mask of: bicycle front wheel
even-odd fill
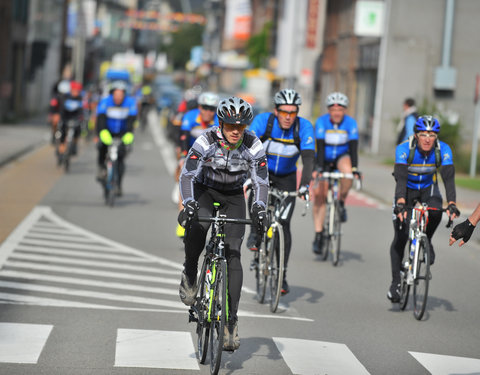
[[[254,262],[256,282],[256,289],[258,302],[262,304],[265,299],[267,280],[267,260],[265,254],[265,250],[262,244],[254,256]]]
[[[323,233],[324,239],[322,240],[321,247],[322,245],[321,253],[321,257],[322,261],[326,261],[328,257],[330,249],[330,223],[331,210],[333,206],[333,203],[327,201],[326,206],[326,212],[323,227]]]
[[[329,247],[332,254],[332,265],[337,266],[339,261],[341,241],[341,229],[340,208],[340,204],[337,200],[332,207],[333,211],[333,218],[331,222],[333,223],[333,227],[329,239]]]
[[[209,336],[210,342],[210,370],[211,374],[217,374],[220,366],[224,340],[224,333],[227,316],[227,274],[226,261],[216,261],[214,266],[213,273],[214,280],[211,286],[212,290],[210,294],[211,299],[210,304],[210,310],[209,314],[211,321]]]
[[[196,330],[197,336],[197,340],[198,358],[201,364],[204,364],[207,356],[209,339],[210,324],[207,319],[207,315],[209,303],[210,291],[210,284],[206,277],[207,270],[210,270],[210,261],[205,260],[202,268],[202,272],[198,282],[199,288],[198,296],[196,302],[196,309],[198,316],[197,326]]]
[[[413,291],[414,305],[414,315],[417,320],[421,320],[425,311],[427,302],[430,273],[430,245],[428,237],[424,236],[419,240],[418,257],[416,264],[416,271],[414,277]]]
[[[269,284],[271,300],[270,301],[270,308],[271,312],[276,312],[280,298],[284,272],[284,255],[285,257],[284,238],[283,227],[278,223],[271,227],[271,238],[267,237],[266,249],[267,249],[269,264],[268,263],[269,271]]]
[[[407,281],[409,270],[410,263],[409,260],[409,250],[406,250],[404,256],[402,263],[402,268],[400,272],[400,279],[401,277],[400,286],[400,297],[399,306],[401,310],[405,310],[407,305],[409,296],[410,286]],[[408,243],[407,249],[410,249],[410,240]]]

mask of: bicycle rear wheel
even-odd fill
[[[266,246],[269,262],[268,266],[269,268],[269,284],[271,300],[270,301],[270,308],[271,312],[276,312],[280,298],[284,272],[284,256],[285,254],[283,226],[277,222],[276,225],[271,227],[272,231],[271,239],[267,237],[267,242]]]
[[[430,244],[427,237],[423,236],[419,241],[418,256],[416,267],[416,273],[414,279],[413,289],[414,307],[414,315],[417,320],[421,320],[425,311],[427,302],[430,273],[429,269],[430,267]]]
[[[340,205],[339,201],[336,201],[333,207],[334,211],[333,212],[333,230],[330,239],[329,247],[332,254],[332,264],[337,267],[339,259],[341,242],[341,228],[340,209]]]
[[[210,324],[207,319],[207,315],[209,303],[209,294],[210,288],[209,281],[206,280],[206,272],[210,267],[210,263],[206,259],[202,268],[202,272],[198,283],[199,287],[199,290],[196,302],[196,309],[198,317],[196,330],[197,336],[197,340],[198,358],[201,364],[204,364],[207,356],[209,339]]]
[[[211,323],[209,335],[210,345],[210,370],[211,374],[217,374],[220,366],[224,340],[224,335],[227,313],[227,274],[226,261],[220,260],[215,262],[212,288],[210,305],[210,313]]]

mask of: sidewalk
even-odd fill
[[[50,141],[50,130],[46,120],[46,115],[42,115],[29,119],[22,123],[12,124],[0,124],[0,168],[20,157],[40,146],[46,144]]]
[[[22,124],[0,124],[0,167],[1,167],[42,145],[47,144],[50,140],[50,129],[46,122],[46,115],[41,115],[26,121]],[[359,168],[363,175],[363,192],[368,195],[389,206],[392,204],[395,185],[393,175],[392,177],[393,166],[389,166],[382,163],[382,159],[369,155],[363,154],[359,156]],[[463,188],[457,187],[457,204],[464,218],[472,212],[480,201],[480,193],[476,191]],[[440,182],[440,187],[444,198],[445,196],[444,187]]]

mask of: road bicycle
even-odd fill
[[[440,210],[429,206],[425,203],[421,203],[417,202],[414,207],[408,207],[411,211],[411,217],[409,227],[408,251],[405,252],[400,273],[401,278],[400,289],[400,309],[404,311],[408,302],[410,289],[413,285],[413,312],[416,319],[421,320],[425,312],[428,296],[429,282],[431,278],[430,266],[431,258],[431,246],[426,234],[426,229],[428,222],[428,211]],[[452,219],[448,220],[447,228],[452,225]],[[444,208],[439,211],[446,211]]]
[[[114,138],[111,145],[108,146],[106,158],[106,177],[103,182],[103,186],[104,192],[105,203],[111,207],[113,207],[116,199],[117,192],[120,188],[121,169],[123,167],[119,158],[119,150],[122,145],[122,140],[119,138]]]
[[[210,348],[210,374],[217,374],[220,366],[224,340],[224,332],[229,313],[228,300],[228,290],[227,261],[225,255],[225,224],[229,223],[238,224],[251,224],[252,220],[244,219],[228,218],[220,212],[220,204],[215,202],[214,207],[213,217],[198,217],[198,221],[211,223],[209,241],[205,248],[204,261],[197,281],[198,289],[195,301],[189,310],[189,322],[196,322],[197,344],[197,355],[201,364],[205,363],[208,351]]]
[[[328,180],[328,187],[326,203],[326,212],[324,222],[323,232],[326,237],[322,251],[321,259],[326,261],[330,253],[333,266],[338,266],[341,246],[341,207],[339,199],[340,179],[353,179],[357,182],[355,187],[358,191],[361,187],[361,177],[357,178],[353,173],[344,173],[337,171],[330,172],[324,172],[316,179],[324,179]]]
[[[262,242],[257,251],[254,251],[254,258],[249,269],[255,271],[257,300],[258,298],[259,303],[264,303],[268,284],[270,297],[270,308],[271,312],[276,312],[280,298],[284,274],[285,248],[283,227],[281,223],[281,218],[285,208],[284,203],[288,197],[297,196],[297,191],[290,192],[281,190],[274,188],[270,188],[268,198],[266,226],[268,229],[265,234]],[[305,216],[309,203],[308,196],[305,202],[305,209],[301,216]]]
[[[57,145],[56,150],[57,160],[57,164],[59,167],[63,166],[66,173],[69,171],[70,163],[70,157],[74,154],[74,150],[76,146],[74,141],[76,129],[80,126],[77,120],[68,120],[65,125],[66,131],[65,139],[63,143],[61,141],[62,134],[60,130],[56,131],[55,137]]]

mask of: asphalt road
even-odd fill
[[[208,374],[209,368],[197,362],[194,355],[194,326],[188,323],[187,311],[178,298],[178,284],[183,256],[182,243],[175,237],[176,207],[170,199],[173,183],[162,155],[168,155],[168,147],[157,143],[150,132],[137,135],[133,151],[127,161],[124,194],[112,209],[104,205],[99,184],[94,180],[96,152],[92,144],[83,145],[81,154],[72,162],[70,174],[60,177],[35,208],[0,247],[0,374]],[[288,273],[291,293],[281,299],[280,312],[273,314],[254,299],[254,274],[248,270],[252,254],[243,248],[244,286],[240,307],[239,331],[242,346],[233,354],[224,353],[221,374],[480,374],[480,293],[479,289],[480,249],[473,244],[461,248],[448,246],[448,230],[440,226],[433,242],[437,254],[426,315],[421,322],[415,320],[410,306],[402,313],[385,298],[390,279],[389,246],[393,234],[390,212],[359,194],[348,208],[349,221],[343,227],[341,262],[337,267],[317,259],[311,251],[313,228],[310,213],[301,217],[302,205],[298,202],[293,221],[293,247]]]

